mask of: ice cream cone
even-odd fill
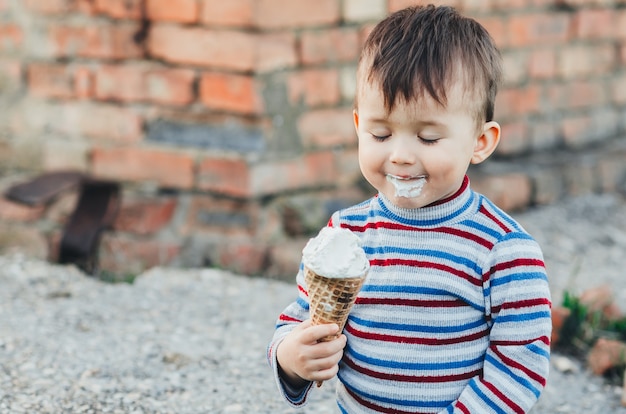
[[[347,321],[348,315],[365,280],[365,274],[359,277],[347,278],[329,278],[319,275],[305,266],[304,270],[308,291],[310,315],[312,325],[316,325],[332,323],[336,323],[339,327],[337,334],[324,337],[318,341],[322,342],[330,341],[339,337]],[[317,387],[321,387],[323,381],[317,381]]]
[[[305,278],[307,285],[309,298],[310,314],[312,325],[335,323],[339,326],[339,333],[325,337],[319,341],[329,341],[339,337],[346,323],[349,313],[362,286],[365,279],[365,275],[359,277],[349,278],[328,278],[317,274],[305,266]]]

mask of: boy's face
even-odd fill
[[[399,98],[389,115],[385,109],[383,94],[377,84],[366,82],[359,87],[358,105],[353,114],[358,137],[360,169],[368,182],[398,207],[405,208],[419,208],[453,195],[460,187],[470,163],[484,160],[477,154],[483,146],[481,142],[483,131],[479,129],[460,88],[451,88],[447,93],[448,106],[444,108],[426,94],[422,100],[407,103]],[[498,126],[496,141],[499,136]]]

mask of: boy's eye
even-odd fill
[[[432,145],[436,143],[439,139],[440,138],[429,138],[419,137],[418,135],[419,140],[424,144],[428,145]]]
[[[378,141],[382,141],[381,142],[385,140],[391,136],[390,134],[386,135],[377,135],[371,134],[374,139],[374,140]]]

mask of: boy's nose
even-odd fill
[[[400,142],[402,140],[397,140],[390,152],[389,159],[391,163],[398,164],[414,164],[417,158],[415,152],[410,145],[406,145]]]

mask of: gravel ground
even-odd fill
[[[154,269],[138,277],[134,284],[108,284],[86,277],[72,267],[57,266],[19,256],[0,257],[0,413],[294,413],[279,397],[265,359],[265,348],[272,334],[275,317],[293,297],[294,286],[283,282],[239,276],[215,270]],[[617,195],[580,198],[515,215],[544,248],[555,303],[559,303],[564,288],[576,293],[586,288],[610,283],[621,303],[626,303],[626,278],[622,277],[626,244],[626,202]],[[570,413],[626,413],[620,406],[621,387],[608,385],[602,378],[593,376],[577,361],[555,354],[548,385],[533,414]],[[335,413],[332,380],[314,392],[310,404],[301,413]]]

